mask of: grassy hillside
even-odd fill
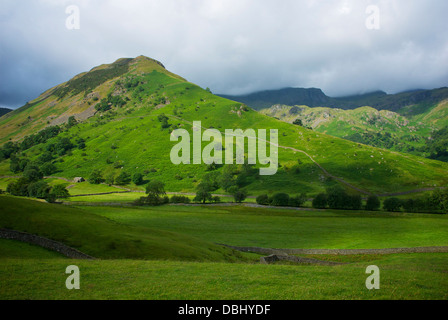
[[[72,115],[79,120],[77,124],[59,124],[63,131],[57,136],[19,152],[17,156],[37,161],[41,155],[59,143],[63,137],[71,140],[73,147],[66,152],[52,154],[52,161],[58,170],[53,175],[70,178],[81,176],[87,178],[94,168],[100,170],[104,176],[117,175],[123,171],[133,174],[138,172],[144,174],[146,180],[160,180],[165,182],[167,191],[194,191],[195,187],[207,172],[206,165],[173,165],[170,160],[170,150],[176,143],[170,141],[170,132],[176,128],[183,128],[192,133],[192,121],[202,121],[203,128],[216,128],[222,132],[226,129],[279,129],[279,159],[281,167],[276,175],[262,177],[257,174],[250,177],[244,187],[253,194],[268,193],[283,191],[294,194],[304,192],[315,194],[336,183],[341,183],[352,192],[379,193],[403,191],[438,186],[445,186],[448,182],[448,164],[369,147],[282,122],[254,111],[239,103],[219,97],[165,70],[161,64],[143,56],[135,59],[119,60],[118,65],[103,66],[92,71],[110,70],[107,80],[96,87],[98,74],[87,73],[48,91],[28,107],[0,119],[1,133],[0,140],[4,142],[9,139],[20,140],[25,135],[61,121]],[[0,162],[0,175],[14,175],[9,169],[10,159]],[[80,85],[76,79],[89,79],[88,85]],[[124,73],[118,76],[113,72],[117,67]],[[85,111],[89,108],[95,110],[87,118]],[[165,124],[158,117],[163,114],[168,118]],[[80,146],[79,139],[85,141],[85,146]],[[53,114],[51,120],[47,120],[49,114]],[[223,169],[217,169],[218,175]]]
[[[383,110],[379,111],[370,107],[365,107],[349,110],[326,108],[310,108],[306,106],[296,106],[276,105],[260,111],[263,114],[291,123],[300,120],[303,126],[311,128],[316,131],[352,141],[401,152],[405,152],[426,157],[430,156],[430,152],[426,147],[433,137],[435,131],[447,125],[448,115],[446,105],[446,100],[423,113],[415,116],[403,116],[395,112]]]
[[[137,226],[131,226],[115,222],[83,210],[59,205],[53,205],[36,201],[4,196],[0,196],[0,227],[34,234],[64,243],[96,258],[109,259],[132,259],[206,261],[236,261],[242,259],[241,255],[233,251],[193,237],[152,228]]]

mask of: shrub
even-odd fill
[[[187,204],[191,202],[190,198],[186,197],[187,196],[177,195],[173,195],[170,200],[170,203],[176,203],[174,204],[181,203]]]
[[[327,195],[324,193],[320,193],[322,194],[318,194],[313,200],[312,203],[312,207],[314,208],[321,209],[325,209],[327,206]]]
[[[262,205],[269,205],[269,199],[268,195],[264,194],[259,196],[256,199],[257,204]]]
[[[401,208],[403,204],[401,200],[397,198],[389,198],[385,200],[383,205],[383,209],[390,212],[397,212],[401,211]]]
[[[300,196],[290,197],[288,204],[291,207],[299,207],[303,205],[306,201],[307,199],[306,194],[301,194]]]
[[[247,191],[243,190],[237,190],[233,195],[236,203],[242,203],[247,197]]]
[[[277,193],[273,195],[271,204],[274,206],[288,206],[289,204],[289,200],[290,198],[288,194],[284,193]]]
[[[212,200],[214,203],[220,203],[221,202],[221,198],[218,196],[214,196]]]

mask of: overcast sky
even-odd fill
[[[133,57],[144,55],[161,61],[167,69],[203,87],[210,87],[214,93],[240,94],[261,90],[288,87],[319,87],[329,96],[340,96],[368,92],[381,89],[389,93],[394,93],[417,88],[429,89],[448,85],[448,0],[211,0],[20,0],[0,0],[0,106],[16,108],[35,98],[45,90],[97,65],[112,62],[121,57]],[[72,4],[79,8],[80,28],[69,30],[66,26],[67,15],[66,8]],[[376,20],[376,11],[365,12],[372,5],[379,9],[379,20]]]

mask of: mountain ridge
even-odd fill
[[[375,91],[365,94],[334,98],[326,95],[321,89],[315,88],[286,88],[275,90],[266,90],[244,95],[226,95],[222,94],[218,95],[234,101],[239,101],[244,103],[256,110],[265,109],[277,104],[294,106],[295,105],[305,105],[311,107],[322,107],[337,108],[347,110],[367,106],[380,110],[387,110],[397,112],[401,114],[416,114],[423,113],[425,109],[428,105],[433,105],[442,101],[448,99],[448,86],[435,89],[427,90],[415,90],[394,94],[388,94],[383,91]]]

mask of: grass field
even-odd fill
[[[282,209],[264,209],[235,206],[227,207],[196,207],[168,206],[152,208],[88,207],[83,209],[118,222],[138,226],[143,226],[187,234],[207,241],[239,246],[255,246],[273,248],[323,248],[327,249],[394,248],[400,247],[439,246],[448,245],[448,220],[446,215],[435,215],[377,212],[327,211],[301,211]]]
[[[287,248],[380,248],[448,245],[448,219],[442,215],[402,214],[337,211],[303,211],[232,206],[166,206],[154,208],[138,208],[98,206],[72,206],[54,205],[14,197],[0,196],[0,204],[5,210],[0,211],[0,227],[33,233],[62,242],[101,259],[92,261],[68,259],[42,248],[10,240],[0,240],[0,299],[243,299],[448,299],[448,277],[446,273],[448,253],[436,253],[340,256],[336,255],[308,256],[317,259],[345,263],[337,266],[301,265],[284,262],[268,265],[259,264],[260,255],[235,252],[213,244],[217,242],[234,245]],[[81,275],[81,289],[69,291],[65,287],[67,265],[78,265]],[[381,290],[368,291],[365,286],[368,265],[376,265],[380,268]]]
[[[50,259],[0,259],[0,280],[2,287],[0,294],[0,299],[188,299],[203,299],[207,300],[218,299],[352,299],[448,299],[448,277],[446,273],[448,254],[401,254],[386,256],[379,260],[372,260],[359,263],[329,267],[305,265],[273,265],[183,262],[117,260],[89,261]],[[70,290],[65,289],[65,268],[72,263],[80,268],[81,290]],[[368,265],[378,265],[381,273],[380,290],[368,291],[365,286],[366,276],[365,270]]]

